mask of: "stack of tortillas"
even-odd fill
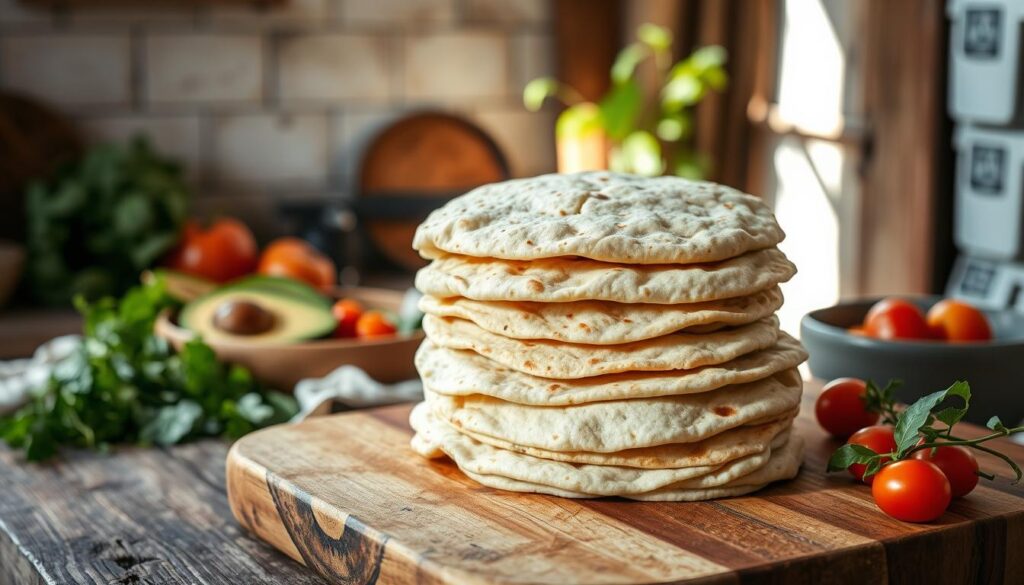
[[[480,187],[435,211],[418,229],[413,246],[433,262],[417,274],[427,338],[415,358],[427,398],[412,411],[413,449],[427,457],[449,456],[470,478],[491,487],[572,497],[620,496],[651,500],[699,500],[747,493],[796,474],[802,459],[802,440],[789,430],[800,405],[802,382],[796,368],[807,356],[798,342],[780,331],[774,313],[783,303],[778,285],[794,276],[795,268],[775,246],[785,237],[769,208],[757,198],[712,183],[598,172],[569,175],[549,175]]]

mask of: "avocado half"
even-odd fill
[[[320,338],[332,333],[336,327],[336,321],[331,311],[330,301],[314,289],[302,283],[283,278],[255,276],[244,279],[217,289],[186,304],[179,313],[179,324],[199,335],[207,342],[225,341],[255,343],[290,343]],[[262,316],[270,318],[267,327],[260,327],[258,332],[241,333],[226,328],[219,316],[232,304],[236,306],[244,305],[248,308],[256,307]]]

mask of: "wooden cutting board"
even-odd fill
[[[873,505],[868,487],[854,484],[846,474],[824,474],[825,459],[837,444],[821,433],[806,403],[796,428],[808,441],[808,457],[799,478],[745,497],[698,503],[642,503],[615,499],[574,500],[493,490],[467,479],[452,463],[424,461],[409,450],[408,405],[316,418],[251,434],[237,442],[227,458],[227,486],[235,517],[253,533],[330,580],[346,583],[747,583],[1024,583],[1024,490],[1005,481],[985,482],[932,525],[907,524],[887,517]],[[1006,442],[999,446],[1024,461],[1024,447]],[[1006,475],[992,457],[981,458],[982,467]],[[971,428],[960,434],[977,435],[983,429]]]

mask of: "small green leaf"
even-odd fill
[[[967,413],[971,396],[970,386],[967,382],[959,381],[946,390],[946,398],[953,397],[957,397],[963,399],[963,407],[949,407],[935,413],[935,417],[947,425],[947,427],[952,427],[962,419]]]
[[[239,415],[255,425],[260,425],[272,417],[274,413],[274,409],[270,406],[264,403],[260,395],[256,393],[251,392],[241,397],[236,404],[236,409]]]
[[[878,458],[878,454],[867,447],[856,444],[845,444],[836,450],[829,459],[827,466],[827,471],[831,472],[845,470],[854,464],[866,464]]]
[[[591,102],[584,102],[569,107],[560,114],[556,123],[556,137],[561,138],[581,138],[604,131],[600,107]]]
[[[653,134],[643,130],[631,133],[623,140],[621,150],[624,162],[630,172],[646,176],[654,176],[659,175],[665,170],[661,155],[661,146]]]
[[[716,45],[710,45],[699,48],[686,59],[686,63],[698,71],[702,71],[723,66],[726,62],[728,57],[728,53],[723,47]]]
[[[648,23],[639,26],[637,32],[638,39],[655,50],[666,51],[670,48],[673,40],[671,31],[664,27]]]
[[[1001,420],[999,416],[992,416],[986,424],[986,427],[994,431],[999,432],[1005,432],[1007,429],[1004,424]]]
[[[552,78],[538,78],[528,82],[523,91],[523,103],[527,110],[534,112],[538,111],[542,106],[544,101],[548,98],[556,95],[559,88],[559,82]]]
[[[964,382],[956,382],[947,389],[930,394],[918,400],[900,414],[894,432],[894,436],[897,446],[897,452],[899,459],[919,442],[921,428],[928,424],[932,418],[932,410],[948,396],[956,396],[964,399],[965,403],[969,399],[970,393],[969,386]],[[955,413],[949,413],[945,415],[951,419],[956,418]]]
[[[681,112],[674,114],[669,114],[659,120],[656,129],[657,136],[662,140],[669,143],[687,139],[692,135],[692,122],[688,113]]]
[[[614,86],[601,101],[599,105],[604,128],[608,136],[613,140],[623,140],[635,127],[642,103],[642,94],[638,83],[632,79]]]
[[[159,408],[158,415],[142,428],[140,435],[141,440],[164,446],[178,443],[191,432],[201,416],[203,411],[199,404],[190,400],[183,400],[176,404]]]
[[[614,84],[622,84],[630,80],[634,73],[636,68],[649,54],[648,48],[641,44],[634,43],[621,50],[617,56],[611,68],[611,78]]]
[[[706,90],[699,78],[689,73],[684,73],[671,78],[662,91],[662,106],[668,112],[676,112],[685,107],[694,105],[700,101]]]

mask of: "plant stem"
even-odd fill
[[[1008,428],[974,439],[966,439],[949,435],[951,429],[947,429],[946,440],[938,442],[926,442],[913,447],[904,454],[904,458],[917,451],[936,447],[960,445],[977,449],[1002,459],[1014,472],[1016,476],[1015,483],[1021,480],[1024,474],[1019,466],[1008,456],[993,449],[981,445],[981,443],[994,439],[1007,436],[1024,431],[1024,426]]]

